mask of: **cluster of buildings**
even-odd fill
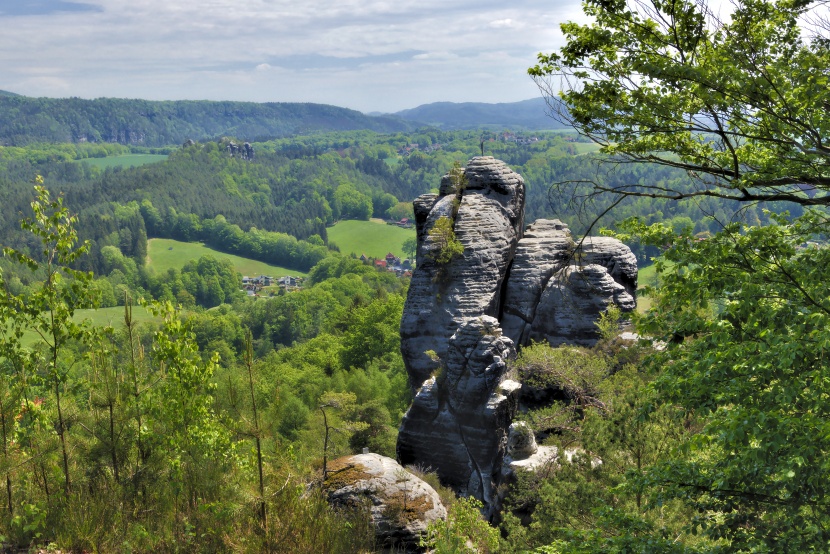
[[[414,221],[408,218],[403,218],[398,221],[391,219],[385,222],[389,225],[395,225],[399,227],[407,229],[412,228],[414,225]]]
[[[541,139],[535,136],[526,136],[508,131],[504,131],[495,137],[490,139],[490,141],[512,142],[518,144],[529,144],[537,142]]]
[[[281,289],[288,291],[296,290],[302,287],[304,279],[303,277],[284,276],[277,279],[270,276],[261,275],[255,277],[243,276],[242,279],[243,288],[248,296],[259,297],[262,293],[262,289],[266,287],[272,287],[277,286]]]
[[[391,253],[388,253],[385,258],[370,258],[363,254],[359,258],[363,263],[372,264],[377,269],[395,273],[399,277],[412,277],[413,264],[411,260],[407,259],[402,260],[398,257]]]

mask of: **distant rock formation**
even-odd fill
[[[396,551],[420,551],[420,539],[425,535],[428,524],[440,519],[446,519],[447,512],[435,490],[428,484],[405,469],[394,460],[377,454],[364,454],[344,457],[331,462],[324,486],[329,502],[335,506],[354,509],[368,509],[379,545],[385,548],[392,548]]]
[[[227,145],[226,149],[231,157],[239,157],[242,159],[250,161],[254,159],[254,148],[249,142],[245,142],[242,146],[237,145],[234,141],[230,141]]]
[[[598,338],[595,322],[611,302],[625,312],[636,307],[637,260],[628,248],[616,239],[589,237],[577,243],[564,223],[557,220],[539,220],[524,231],[524,181],[503,162],[489,156],[473,157],[461,175],[443,177],[438,194],[425,194],[413,202],[418,240],[417,261],[401,321],[401,349],[415,398],[400,427],[397,454],[402,464],[417,464],[436,470],[440,478],[458,492],[483,500],[486,512],[492,513],[498,501],[494,494],[508,445],[508,431],[517,407],[520,385],[511,379],[506,362],[515,355],[515,348],[543,339],[554,345],[569,343],[591,346]],[[463,252],[442,264],[435,253],[443,245],[432,231],[441,218],[450,218],[455,237],[463,246]]]

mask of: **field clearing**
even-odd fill
[[[570,144],[575,147],[578,155],[582,155],[597,152],[600,148],[599,144],[594,143],[574,142]]]
[[[402,245],[407,239],[416,237],[414,228],[406,229],[380,222],[380,220],[366,221],[347,220],[341,221],[327,229],[329,241],[335,243],[343,254],[353,253],[358,256],[365,253],[367,257],[384,258],[389,251],[399,257],[403,257]]]
[[[638,270],[638,287],[642,288],[645,286],[657,287],[659,284],[659,279],[656,270],[656,265],[652,264]],[[640,295],[638,292],[637,307],[637,311],[640,313],[644,313],[652,307],[653,303],[653,299]],[[666,263],[668,270],[673,264]]]
[[[102,327],[110,325],[117,329],[124,325],[124,306],[106,308],[77,310],[72,320],[79,323],[87,319],[94,327]],[[134,322],[138,324],[148,322],[161,322],[161,318],[154,317],[145,307],[139,306],[134,306],[132,310],[132,317]],[[24,333],[21,342],[22,346],[32,346],[41,340],[40,336],[34,331],[30,330]]]
[[[247,276],[267,275],[274,277],[289,276],[306,277],[307,273],[238,256],[221,252],[208,247],[201,243],[191,243],[168,239],[154,238],[148,240],[148,265],[158,273],[163,273],[172,268],[181,269],[188,261],[195,260],[204,255],[211,255],[218,259],[228,259],[241,274]]]
[[[167,159],[168,155],[148,154],[127,154],[102,158],[87,158],[77,161],[81,163],[86,163],[96,168],[105,169],[111,167],[136,167],[153,163],[157,163]]]

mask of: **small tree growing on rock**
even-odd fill
[[[431,242],[431,248],[428,254],[428,258],[437,263],[443,265],[449,263],[453,258],[462,254],[464,249],[462,244],[457,239],[454,232],[454,223],[452,219],[445,216],[438,218],[428,234]]]
[[[338,418],[332,418],[330,413],[325,410],[332,409],[342,412],[348,412],[352,410],[356,403],[357,399],[355,393],[343,392],[334,392],[328,391],[321,396],[318,408],[322,415],[323,419],[324,432],[323,455],[322,477],[324,483],[328,475],[328,459],[333,437],[333,433],[343,431],[356,432],[364,430],[369,426],[366,423],[357,421],[343,420]]]

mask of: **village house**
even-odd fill
[[[401,261],[400,258],[396,257],[393,253],[387,253],[386,257],[385,258],[386,261],[388,266],[393,266],[400,265]]]

